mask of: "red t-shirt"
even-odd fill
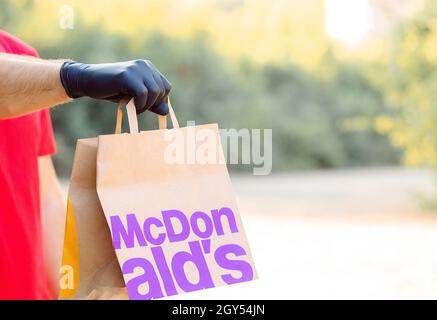
[[[46,271],[44,266],[40,206],[39,181],[37,160],[39,156],[49,155],[55,152],[55,142],[50,117],[48,110],[44,110],[12,119],[0,120],[0,299],[44,299],[55,298],[48,288]],[[0,30],[0,52],[4,52],[23,55],[39,56],[35,50],[20,40]]]

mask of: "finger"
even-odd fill
[[[147,109],[146,106],[149,94],[148,95],[148,90],[146,86],[142,84],[137,87],[133,96],[134,97],[134,101],[137,112],[137,114],[144,112]]]
[[[144,108],[148,109],[155,104],[160,94],[161,94],[160,89],[158,85],[152,76],[149,74],[143,80],[146,87],[147,87],[148,93],[147,101]]]
[[[168,100],[168,96],[170,92],[171,88],[171,86],[164,76],[160,75],[160,79],[163,85],[164,89],[164,90],[161,96],[149,110],[155,113],[162,115],[167,115],[169,111]]]
[[[167,115],[169,112],[169,107],[167,103],[166,102],[162,102],[158,105],[154,105],[148,110],[159,115]]]
[[[172,87],[168,80],[162,75],[160,76],[164,86],[165,91],[163,100],[165,100],[168,96],[172,88]]]
[[[109,97],[104,98],[104,100],[105,100],[117,103],[123,98],[126,96],[122,94],[116,94],[118,95],[114,95]]]
[[[136,109],[136,111],[137,115],[142,113],[148,110],[146,107],[144,107],[140,109]]]
[[[141,108],[143,109],[136,109],[136,114],[138,115],[145,112],[146,111],[148,110],[145,108]]]
[[[163,95],[163,100],[167,97],[172,87],[170,83],[166,77],[160,72],[152,62],[148,61],[148,66],[156,72],[160,79],[160,83],[161,81],[163,85],[163,90],[165,91]]]
[[[163,100],[165,96],[165,87],[163,82],[159,74],[160,73],[152,73],[153,77],[158,86],[159,86],[160,92],[154,104],[155,105],[159,105]]]

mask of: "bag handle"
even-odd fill
[[[130,133],[139,133],[138,126],[138,122],[136,110],[133,97],[127,104],[126,107],[128,118],[129,127]],[[115,134],[120,134],[122,125],[123,114],[122,110],[123,106],[128,100],[122,98],[118,104],[116,121]],[[168,99],[169,113],[173,128],[179,128],[179,124],[176,117],[169,98]],[[158,121],[159,129],[167,129],[167,116],[158,115]]]

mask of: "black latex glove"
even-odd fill
[[[60,70],[61,81],[68,96],[75,98],[86,96],[97,99],[102,99],[115,102],[119,102],[121,98],[133,97],[137,109],[137,113],[141,113],[148,110],[161,115],[166,115],[168,111],[167,99],[171,86],[167,79],[162,75],[150,61],[146,60],[134,60],[132,61],[103,64],[86,64],[69,61],[64,62]]]

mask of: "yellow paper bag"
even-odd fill
[[[60,298],[90,299],[107,298],[126,298],[123,279],[116,258],[112,244],[111,237],[96,191],[96,172],[97,138],[77,140],[76,148],[69,189],[65,235],[61,272],[60,287]]]

